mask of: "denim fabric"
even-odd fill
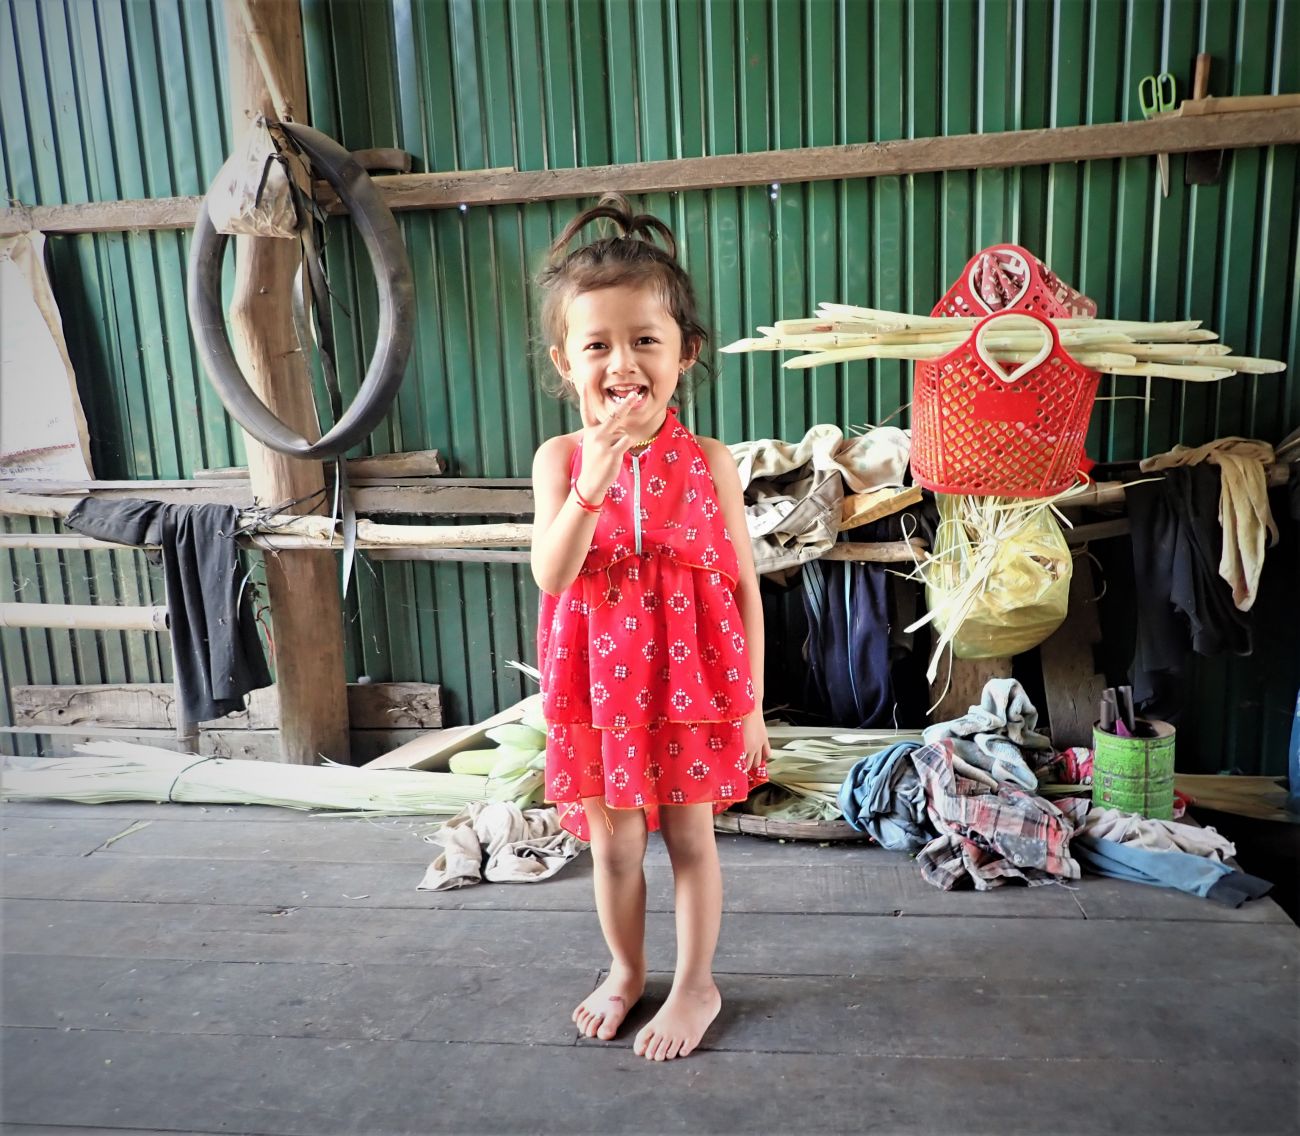
[[[846,821],[858,831],[866,832],[885,848],[896,851],[916,852],[933,838],[933,830],[927,823],[925,790],[913,764],[905,758],[919,746],[914,742],[902,742],[861,760],[854,765],[840,788],[837,803]]]
[[[1265,895],[1272,885],[1266,881],[1236,870],[1227,865],[1205,857],[1176,851],[1152,851],[1100,838],[1076,835],[1071,844],[1071,851],[1079,862],[1098,874],[1154,886],[1173,888],[1234,907],[1240,906],[1246,899]]]

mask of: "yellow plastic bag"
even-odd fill
[[[1071,554],[1049,501],[936,494],[940,522],[930,559],[923,566],[929,614],[913,626],[932,620],[938,635],[929,675],[933,682],[942,648],[949,643],[958,658],[983,658],[1015,655],[1039,644],[1061,625],[1066,615],[1072,567]]]

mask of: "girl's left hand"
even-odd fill
[[[771,749],[761,708],[757,707],[742,719],[742,732],[745,750],[746,772],[752,772],[760,762],[765,761],[770,757]]]

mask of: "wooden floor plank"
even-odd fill
[[[6,817],[0,821],[0,851],[7,857],[12,855],[66,857],[78,858],[88,856],[110,839],[128,831],[134,822],[130,819],[96,818],[73,822],[35,817]]]
[[[650,994],[615,1045],[578,1041],[567,1016],[608,962],[592,907],[590,856],[583,856],[550,882],[430,894],[414,890],[432,853],[405,825],[328,820],[251,809],[247,814],[39,810],[4,813],[51,854],[7,848],[3,863],[3,978],[5,1120],[14,1127],[296,1134],[800,1131],[920,1133],[1278,1133],[1296,1130],[1300,935],[1268,899],[1236,911],[1180,894],[1091,877],[1066,886],[943,893],[926,884],[909,858],[875,849],[773,843],[738,836],[721,841],[727,907],[716,965],[726,1005],[703,1050],[685,1062],[653,1067],[628,1051],[630,1034],[664,996],[675,951],[671,872],[657,840],[648,855]],[[122,832],[137,817],[153,823],[103,849],[99,824]]]
[[[402,863],[427,866],[441,849],[423,839],[433,834],[445,818],[423,817],[348,818],[301,816],[299,823],[251,826],[239,819],[214,821],[205,825],[159,818],[111,846],[112,855],[159,857],[180,860],[241,860],[337,863]],[[78,820],[51,821],[52,825],[76,826],[85,823]]]
[[[218,1127],[246,1133],[316,1136],[421,1132],[562,1133],[729,1132],[754,1128],[772,1132],[858,1132],[869,1126],[896,1134],[964,1133],[1165,1133],[1189,1136],[1230,1132],[1277,1133],[1291,1130],[1295,1116],[1294,1066],[1284,1061],[1001,1060],[980,1055],[981,1038],[971,1038],[972,1056],[954,1059],[716,1051],[659,1066],[620,1047],[453,1044],[415,1041],[339,1043],[323,1039],[128,1034],[118,1031],[9,1030],[6,1036],[7,1116],[12,1122],[203,1130]]]
[[[77,861],[75,871],[61,870],[55,858],[11,856],[1,886],[6,897],[266,905],[282,907],[318,906],[335,907],[589,911],[593,905],[590,857],[582,856],[551,880],[525,885],[483,885],[442,893],[415,890],[424,870],[417,864],[268,862],[183,860],[116,855],[110,851]],[[1015,915],[1027,917],[1083,918],[1070,890],[1049,886],[1039,888],[1005,887],[984,893],[939,891],[924,882],[913,864],[901,855],[878,852],[878,857],[855,864],[803,865],[765,873],[724,871],[724,910],[735,912]],[[666,864],[646,865],[649,910],[673,910],[672,872]]]
[[[1294,926],[1281,907],[1271,899],[1253,900],[1234,910],[1210,900],[1169,889],[1139,884],[1117,879],[1091,877],[1085,880],[1086,887],[1076,893],[1088,920],[1104,919],[1127,920],[1133,919],[1249,922],[1276,923]]]
[[[306,815],[299,810],[257,805],[208,805],[177,803],[119,802],[91,805],[54,801],[0,801],[0,820],[10,817],[35,817],[41,819],[92,819],[119,818],[203,822],[222,820],[296,822],[306,819]]]
[[[778,958],[785,974],[889,974],[946,977],[959,967],[970,976],[991,979],[1060,977],[1064,958],[1074,981],[1095,982],[1112,979],[1121,958],[1125,979],[1180,978],[1189,981],[1265,981],[1300,972],[1300,936],[1291,924],[1207,923],[1190,928],[1179,922],[993,918],[903,917],[868,915],[779,915],[732,913],[724,920],[716,962],[719,973],[767,973]],[[7,900],[0,909],[6,951],[95,958],[228,961],[408,963],[412,965],[502,966],[600,967],[607,962],[594,911],[385,910],[377,927],[373,910],[303,907],[290,910],[242,905],[50,900]],[[656,912],[647,917],[647,949],[653,964],[664,965],[673,957],[675,934],[671,912]]]
[[[957,1058],[969,1056],[976,1038],[982,1054],[1015,1060],[1084,1058],[1181,1061],[1214,1058],[1226,1061],[1295,1060],[1300,1056],[1300,1022],[1279,1020],[1272,1012],[1279,1000],[1294,1003],[1300,991],[1295,973],[1271,982],[1192,982],[1160,978],[1138,982],[1080,983],[1068,975],[1042,979],[891,975],[735,975],[727,982],[724,1010],[704,1043],[708,1050]],[[412,1040],[572,1046],[577,1039],[569,1012],[595,986],[596,974],[589,968],[407,966],[366,962],[334,964],[143,961],[12,954],[7,959],[2,1021],[6,1027],[119,1030],[138,1035],[226,1035],[253,1038],[324,1038],[339,1041]],[[644,1017],[667,995],[671,973],[651,975]],[[622,1033],[621,1044],[630,1045],[634,1026]]]
[[[4,1026],[67,1029],[118,1029],[135,1034],[193,1034],[259,1037],[323,1037],[347,1042],[377,1039],[572,1045],[576,1039],[571,1010],[593,987],[598,972],[592,967],[547,970],[544,986],[531,968],[464,968],[435,963],[419,967],[365,962],[331,963],[250,963],[96,959],[16,954],[5,957]]]

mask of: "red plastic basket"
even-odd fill
[[[1054,324],[1031,311],[999,312],[982,319],[964,344],[938,359],[916,362],[912,412],[912,471],[915,482],[936,492],[1027,497],[1051,496],[1071,486],[1083,461],[1084,443],[1100,374],[1075,362],[1062,347]],[[994,356],[998,348],[984,343],[989,326],[1014,316],[1024,331],[1027,318],[1043,333],[1043,348],[1009,374]]]
[[[1039,259],[1023,247],[1010,244],[1001,244],[989,247],[974,256],[953,285],[930,313],[935,316],[979,317],[997,311],[1027,311],[1051,318],[1096,317],[1096,303],[1066,284]]]

